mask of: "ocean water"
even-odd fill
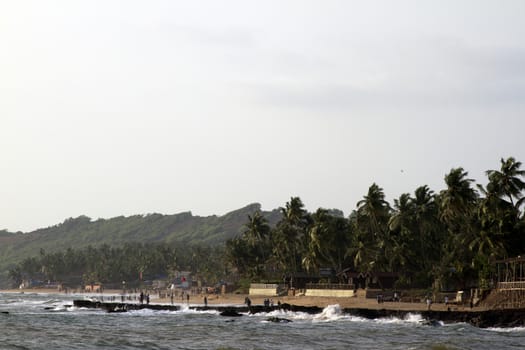
[[[480,329],[463,323],[426,326],[418,314],[410,315],[404,319],[388,319],[368,320],[342,314],[338,305],[328,306],[320,315],[285,312],[274,312],[233,318],[221,316],[215,311],[198,312],[186,307],[180,311],[172,312],[144,310],[121,313],[107,313],[101,310],[76,308],[71,307],[73,300],[87,297],[82,295],[0,293],[0,349],[228,349],[431,349],[435,350],[456,349],[525,349],[525,328],[497,329]],[[267,322],[270,316],[289,319],[293,322]]]

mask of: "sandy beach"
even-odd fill
[[[323,308],[329,305],[338,305],[342,308],[355,308],[378,309],[396,310],[413,311],[423,311],[427,310],[427,305],[422,302],[417,303],[407,302],[384,302],[379,304],[375,299],[368,299],[361,297],[316,297],[300,295],[296,296],[272,297],[274,304],[278,302],[301,306],[315,306]],[[207,299],[209,305],[243,305],[247,294],[222,294],[218,295],[206,295]],[[471,308],[467,306],[446,305],[442,303],[433,303],[430,310],[445,311],[449,306],[452,310],[463,311],[480,311],[484,308],[477,307]],[[30,293],[49,294],[64,293],[53,289],[35,288],[33,289],[18,289],[2,290],[0,292],[17,293]],[[151,301],[152,304],[171,304],[171,298],[158,298],[156,294],[152,294]],[[83,293],[81,294],[94,296],[105,295],[121,295],[122,290],[106,290],[102,293]],[[190,296],[190,305],[195,305],[204,304],[204,294]],[[263,305],[267,296],[248,295],[254,305]],[[183,301],[177,296],[173,302],[179,304]]]

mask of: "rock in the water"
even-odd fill
[[[270,317],[266,319],[268,322],[283,323],[288,323],[293,321],[285,318],[274,317]]]
[[[221,316],[234,317],[239,317],[243,315],[239,313],[235,310],[229,309],[230,310],[225,310],[220,313]]]
[[[434,326],[434,327],[441,326],[442,326],[442,322],[438,321],[440,320],[433,319],[429,319],[431,320],[426,320],[422,322],[423,325]]]

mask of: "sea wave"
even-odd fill
[[[525,333],[525,327],[511,327],[507,328],[489,327],[491,328],[486,328],[486,330],[501,333]]]

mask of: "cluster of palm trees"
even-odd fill
[[[9,276],[15,287],[24,281],[32,280],[59,281],[71,286],[82,284],[86,285],[103,282],[105,285],[118,284],[125,280],[129,286],[139,286],[143,281],[158,278],[172,278],[178,270],[190,270],[198,278],[205,281],[223,280],[226,274],[222,264],[223,249],[203,246],[193,246],[182,244],[146,244],[130,242],[118,247],[111,247],[106,244],[96,247],[89,246],[82,249],[74,249],[70,248],[65,251],[47,252],[41,249],[39,256],[27,258],[9,270]]]
[[[308,213],[299,197],[294,197],[281,209],[282,218],[272,229],[263,215],[258,212],[249,217],[242,236],[227,241],[225,254],[228,261],[243,275],[252,279],[272,279],[284,274],[304,272],[315,273],[321,268],[331,268],[337,272],[349,268],[357,272],[393,272],[399,276],[398,287],[439,288],[443,289],[476,286],[489,286],[495,260],[525,253],[525,216],[521,208],[525,200],[525,171],[521,169],[521,163],[511,157],[501,160],[500,170],[487,170],[488,182],[487,186],[476,185],[463,168],[454,168],[444,177],[446,188],[436,193],[426,185],[417,188],[413,195],[406,193],[394,200],[393,207],[386,201],[383,189],[374,183],[348,218],[343,217],[340,211],[319,208],[315,213]]]

